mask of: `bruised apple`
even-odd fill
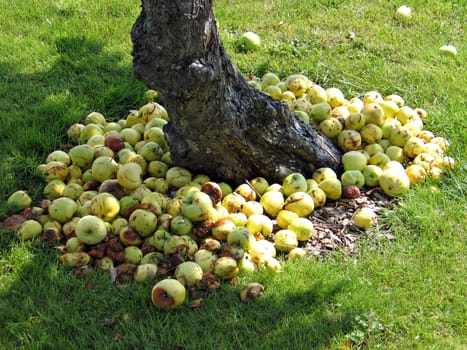
[[[160,281],[153,287],[151,297],[153,304],[161,308],[166,309],[174,308],[179,306],[183,304],[185,300],[186,296],[186,290],[182,283],[175,279],[171,279],[167,278]]]

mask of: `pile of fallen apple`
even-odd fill
[[[275,73],[267,73],[261,79],[250,77],[249,83],[272,97],[285,103],[302,122],[313,126],[336,143],[343,152],[342,160],[344,171],[339,177],[331,168],[318,168],[309,179],[298,173],[292,173],[280,183],[270,183],[263,177],[254,178],[234,188],[224,182],[213,182],[209,177],[172,164],[163,129],[169,118],[166,110],[157,102],[157,92],[150,90],[145,94],[146,104],[119,121],[107,121],[101,113],[91,112],[83,122],[72,125],[67,131],[70,143],[68,149],[52,151],[38,169],[44,177],[43,200],[34,204],[26,191],[17,191],[8,198],[7,205],[11,215],[3,223],[4,228],[14,228],[18,240],[40,239],[61,250],[60,262],[79,271],[88,266],[110,271],[115,280],[158,281],[152,289],[152,301],[157,305],[168,308],[183,304],[189,295],[193,301],[198,290],[208,291],[219,287],[223,281],[230,281],[241,273],[249,273],[258,269],[281,270],[281,259],[294,259],[308,255],[305,243],[316,234],[310,217],[315,209],[330,201],[359,198],[362,188],[379,186],[388,196],[399,196],[408,191],[410,186],[423,181],[428,177],[438,178],[456,163],[446,153],[448,141],[423,128],[423,119],[428,116],[425,110],[405,105],[403,98],[397,95],[382,96],[374,90],[348,100],[338,88],[325,89],[301,74],[292,75],[281,80]],[[355,226],[365,230],[374,224],[377,215],[371,208],[363,207],[353,216]],[[241,290],[242,301],[262,295],[263,286],[252,282]]]

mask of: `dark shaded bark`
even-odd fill
[[[169,111],[170,121],[165,130],[174,163],[196,172],[207,174],[214,178],[240,183],[255,176],[262,176],[271,181],[280,181],[290,172],[300,172],[308,176],[314,169],[325,166],[338,169],[340,162],[340,150],[327,138],[322,136],[312,127],[303,123],[290,113],[286,106],[251,87],[232,63],[219,38],[212,10],[212,0],[143,0],[141,13],[132,29],[131,36],[133,43],[133,64],[136,77],[150,88],[158,90],[161,94],[161,103]]]

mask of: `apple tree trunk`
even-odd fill
[[[340,150],[327,138],[319,134],[316,129],[298,120],[288,109],[286,105],[273,99],[250,86],[235,67],[220,40],[212,10],[212,0],[142,0],[142,10],[131,31],[133,46],[133,65],[136,78],[150,88],[161,92],[160,102],[168,111],[171,120],[164,128],[174,164],[187,168],[194,172],[207,174],[213,178],[238,184],[257,176],[262,176],[271,181],[280,181],[291,172],[299,172],[308,176],[315,168],[328,167],[338,170],[340,163]]]

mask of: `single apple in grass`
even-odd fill
[[[16,213],[20,211],[25,208],[30,207],[32,203],[32,199],[26,191],[22,190],[19,190],[14,192],[8,197],[6,205],[8,213]]]
[[[309,219],[305,218],[300,218],[300,217],[296,219],[295,219],[291,222],[287,228],[289,230],[295,233],[297,237],[298,241],[306,241],[310,239],[313,235],[315,231],[314,228],[313,224]]]
[[[188,287],[197,286],[201,280],[203,276],[203,270],[201,266],[197,263],[193,261],[187,261],[177,265],[174,275],[176,279],[185,286]]]
[[[31,219],[30,219],[23,222],[17,231],[16,234],[19,240],[24,241],[31,240],[38,237],[42,234],[43,230],[41,223],[35,220]]]
[[[260,49],[261,45],[261,40],[259,36],[255,33],[250,31],[247,31],[241,35],[237,42],[237,46],[240,50],[245,51],[256,51]]]
[[[153,286],[152,290],[151,297],[153,304],[160,308],[164,309],[168,309],[175,308],[181,306],[185,302],[186,296],[186,290],[184,286],[178,280],[174,279],[167,279],[162,280]]]
[[[260,266],[265,268],[270,271],[274,271],[277,272],[282,270],[282,268],[281,264],[279,260],[273,257],[269,257],[264,260],[264,262]]]
[[[405,193],[409,190],[410,184],[410,179],[406,174],[404,170],[397,169],[393,168],[394,169],[390,169],[384,170],[380,176],[379,181],[380,186],[387,195],[392,196],[397,196],[401,195]]]
[[[356,150],[360,149],[362,141],[360,133],[356,130],[349,129],[345,129],[338,135],[337,139],[338,147],[345,152],[352,150]]]
[[[225,256],[224,257],[220,257],[216,262],[214,268],[214,274],[220,278],[224,280],[232,279],[233,278],[239,275],[240,272],[236,259],[235,259],[231,257]]]
[[[455,46],[451,45],[444,45],[439,48],[439,52],[444,55],[446,56],[455,57],[457,56],[457,50]]]
[[[373,209],[366,207],[364,207],[357,210],[353,217],[353,221],[355,225],[356,226],[360,228],[367,229],[374,225],[374,224],[376,220],[376,214]]]
[[[240,298],[242,302],[248,302],[262,296],[264,293],[264,287],[260,284],[255,282],[251,282],[241,289],[240,294]]]
[[[260,241],[255,241],[253,245],[250,248],[249,253],[253,262],[257,265],[263,264],[265,259],[268,257],[275,257],[276,255],[276,249],[273,243],[267,240],[258,240]]]
[[[62,264],[67,267],[83,266],[89,264],[90,260],[91,262],[91,257],[88,253],[84,252],[68,252],[70,253],[65,253],[59,257]]]
[[[333,200],[337,200],[341,198],[342,190],[342,185],[339,179],[331,178],[323,181],[319,183],[319,188],[320,188],[325,192],[326,196],[326,198]]]
[[[144,263],[146,264],[141,264],[137,266],[136,270],[133,277],[136,282],[143,282],[153,280],[156,278],[158,269],[158,265],[157,264],[149,263]]]
[[[274,234],[274,243],[277,251],[282,251],[287,252],[294,248],[298,247],[298,242],[296,233],[290,230],[286,229],[281,229]]]
[[[411,8],[405,5],[399,6],[395,13],[395,17],[401,20],[406,21],[410,19],[411,17]]]
[[[248,230],[256,237],[266,237],[270,235],[273,231],[273,223],[271,219],[267,216],[263,214],[254,214],[248,217],[247,221],[245,225]]]
[[[260,202],[263,207],[265,212],[269,215],[273,217],[277,216],[278,212],[283,208],[285,201],[284,196],[282,192],[272,191],[266,191],[262,196],[260,200]]]
[[[296,247],[289,251],[287,255],[288,259],[292,261],[295,260],[305,257],[309,255],[309,252],[305,249],[300,247]]]
[[[114,268],[114,261],[108,256],[104,256],[103,258],[99,259],[96,260],[96,266],[101,270],[105,271],[109,271]]]
[[[149,210],[143,209],[137,209],[132,212],[130,216],[128,221],[131,226],[137,231],[140,236],[144,238],[149,236],[153,234],[156,230],[157,226],[157,217],[154,213]]]

